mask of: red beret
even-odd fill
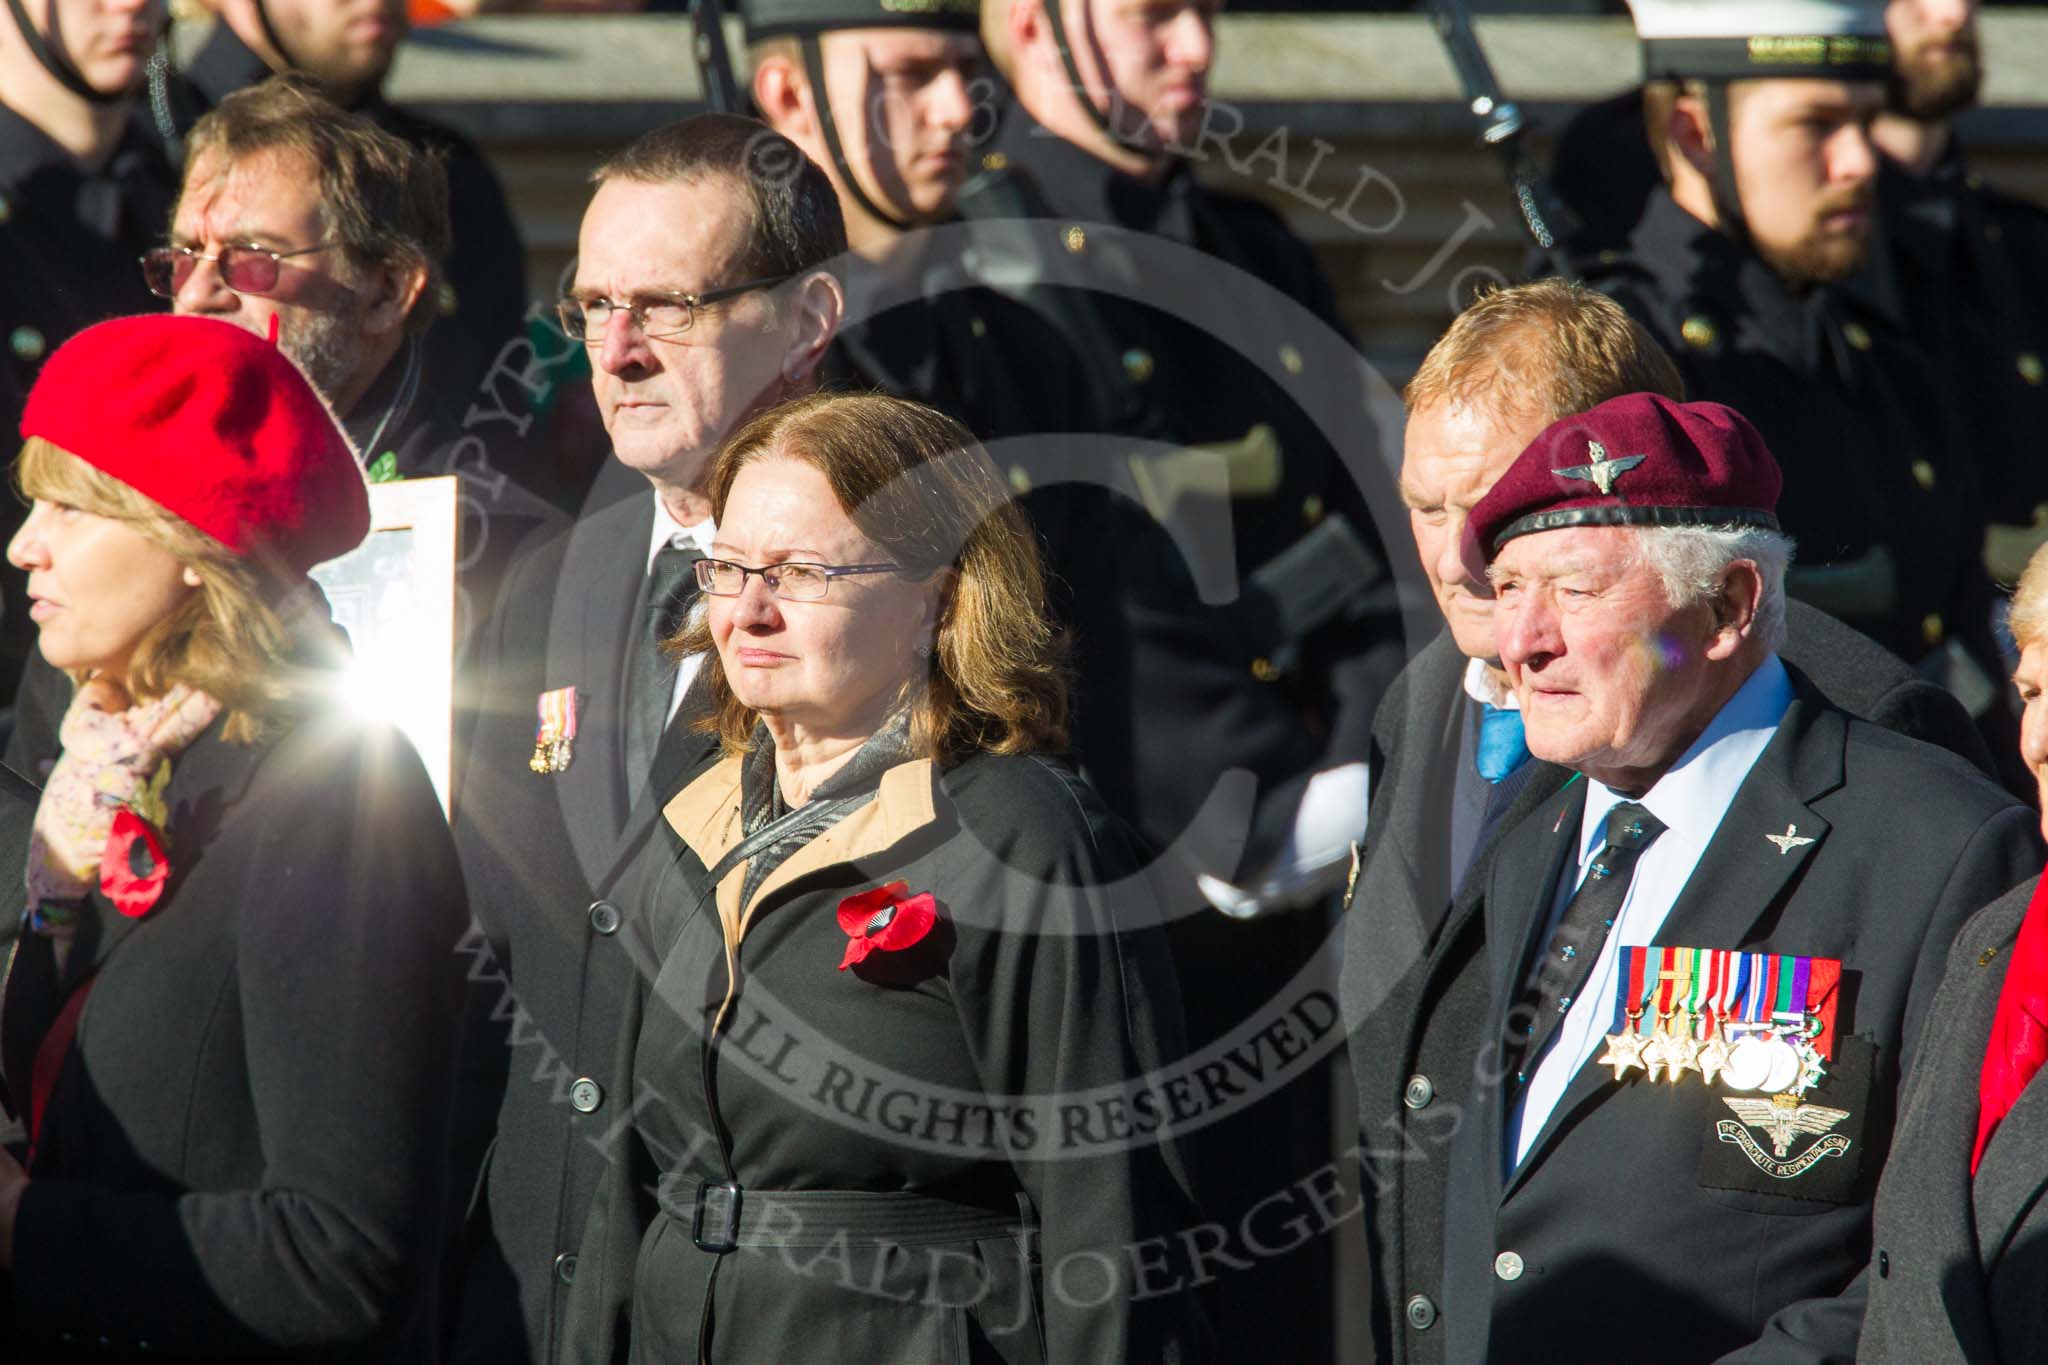
[[[1530,533],[1579,526],[1691,526],[1744,525],[1779,530],[1775,510],[1783,482],[1780,469],[1755,428],[1734,409],[1712,402],[1679,403],[1649,392],[1616,396],[1584,413],[1558,420],[1538,435],[1471,511],[1468,525],[1489,563],[1507,540]]]
[[[20,422],[23,437],[40,437],[136,490],[241,555],[271,554],[298,573],[350,551],[369,534],[369,510],[365,481],[353,450],[331,411],[299,369],[271,343],[231,323],[196,316],[150,315],[116,319],[93,326],[66,342],[43,364]]]

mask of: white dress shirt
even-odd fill
[[[693,544],[701,554],[709,558],[716,527],[710,518],[687,528],[674,519],[659,496],[654,494],[655,514],[643,577],[651,573],[657,556],[663,548],[672,544],[679,548]],[[684,695],[702,663],[702,656],[691,656],[680,661],[665,719],[672,721]],[[688,619],[693,623],[705,608],[701,594],[692,604]]]
[[[1493,705],[1496,709],[1520,710],[1519,699],[1513,688],[1500,685],[1486,661],[1478,658],[1468,658],[1463,680],[1463,687],[1467,696],[1476,702]]]
[[[1509,1122],[1511,1168],[1520,1165],[1577,1072],[1595,1055],[1611,1025],[1620,950],[1652,945],[1744,780],[1778,728],[1792,700],[1791,683],[1775,653],[1758,666],[1687,751],[1640,800],[1667,828],[1638,859],[1622,908],[1586,982],[1571,1005],[1553,1043],[1540,1062]],[[1557,891],[1539,941],[1544,943],[1604,843],[1607,816],[1626,796],[1589,779],[1576,870]],[[1733,947],[1725,944],[1688,944],[1692,947]]]

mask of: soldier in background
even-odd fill
[[[1263,204],[1204,188],[1184,154],[1200,128],[1214,48],[1213,4],[985,3],[983,41],[1013,95],[960,203],[970,222],[1035,223],[1044,260],[1014,290],[1055,329],[1099,408],[1090,477],[1127,488],[1059,566],[1074,598],[1081,688],[1076,738],[1083,767],[1112,807],[1184,864],[1174,941],[1195,1049],[1250,1021],[1292,981],[1323,978],[1318,953],[1330,932],[1318,896],[1342,876],[1365,813],[1364,749],[1373,705],[1402,659],[1379,536],[1359,480],[1372,479],[1390,510],[1393,496],[1376,450],[1338,452],[1336,440],[1371,446],[1363,368],[1310,248]],[[1226,1225],[1330,1158],[1327,1072],[1316,1069],[1195,1136],[1199,1174],[1214,1216]],[[1273,1319],[1289,1320],[1306,1358],[1328,1350],[1328,1242],[1313,1241],[1220,1274],[1208,1291],[1225,1358],[1253,1358],[1268,1350]],[[1221,780],[1234,773],[1244,800],[1234,807]],[[1213,593],[1219,560],[1227,591]]]
[[[1985,516],[1976,463],[1947,380],[1892,315],[1846,285],[1868,261],[1875,230],[1875,185],[1881,160],[1867,132],[1881,105],[1891,60],[1881,10],[1871,5],[1812,0],[1773,7],[1768,31],[1758,31],[1754,9],[1641,1],[1635,11],[1651,79],[1643,93],[1648,141],[1665,177],[1623,248],[1576,262],[1588,282],[1617,298],[1676,358],[1692,396],[1731,404],[1755,421],[1785,469],[1782,521],[1802,547],[1787,590],[1862,630],[1956,693],[1993,739],[2009,729],[2009,712],[1992,680],[2004,671],[1991,637],[1989,584],[1981,560]]]
[[[1087,388],[1058,337],[1032,310],[982,284],[967,267],[956,199],[969,172],[976,122],[986,123],[990,84],[982,69],[978,0],[940,0],[929,6],[903,7],[890,0],[753,0],[744,7],[753,99],[762,119],[825,171],[838,195],[848,234],[848,318],[835,340],[820,381],[829,388],[874,388],[929,404],[958,418],[986,443],[1029,433],[1096,430]]]
[[[1886,109],[1872,125],[1872,138],[1887,159],[1879,178],[1879,209],[1891,244],[1892,284],[1889,296],[1930,352],[1943,359],[1955,382],[1993,526],[1987,545],[1987,567],[1998,582],[2014,583],[2033,549],[2048,533],[2048,464],[2037,455],[2037,436],[2048,420],[2048,211],[1991,187],[1970,167],[1952,120],[1976,103],[1983,75],[1975,0],[1892,0],[1885,13],[1895,53]]]
[[[1955,118],[1976,105],[1984,75],[1976,0],[1890,0],[1883,15],[1894,53],[1884,107],[1869,132],[1883,158],[1877,179],[1879,232],[1865,270],[1850,286],[1908,330],[1954,386],[1959,416],[1977,456],[1991,529],[1986,546],[1986,565],[1995,581],[2011,584],[2048,530],[2048,468],[2029,455],[2031,436],[2048,418],[2048,315],[2037,302],[2048,295],[2048,214],[2038,204],[1997,190],[1971,168],[1953,126]],[[1579,112],[1560,134],[1553,184],[1579,217],[1571,246],[1577,256],[1589,259],[1624,246],[1660,179],[1643,130],[1643,92],[1637,87]]]
[[[167,217],[174,186],[171,171],[133,121],[136,100],[164,23],[158,0],[52,0],[33,17],[17,4],[0,21],[0,252],[7,264],[0,272],[0,429],[13,439],[23,402],[44,357],[74,333],[109,317],[149,311],[156,306],[133,266],[135,259],[154,239]],[[10,695],[36,637],[27,617],[26,575],[8,566],[0,574],[0,694]],[[9,535],[22,514],[10,507],[3,528]]]

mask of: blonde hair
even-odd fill
[[[1533,415],[1551,421],[1582,413],[1611,398],[1630,392],[1652,392],[1682,403],[1685,385],[1673,361],[1652,336],[1610,297],[1577,282],[1549,279],[1486,291],[1461,313],[1432,347],[1402,393],[1409,412],[1446,402],[1480,407],[1497,415]]]
[[[14,465],[14,484],[23,498],[48,500],[125,524],[197,574],[201,586],[145,633],[131,656],[121,685],[138,701],[159,698],[180,682],[206,693],[221,702],[226,739],[248,744],[264,736],[294,691],[293,638],[274,604],[279,593],[255,560],[237,556],[224,545],[139,492],[43,438],[30,437]],[[72,672],[73,683],[85,681],[84,672]]]
[[[2027,644],[2048,642],[2048,546],[2042,546],[2032,554],[2016,585],[2009,605],[2008,628],[2016,644],[2024,649]]]
[[[957,574],[935,632],[927,675],[906,678],[902,698],[911,708],[910,741],[914,754],[949,764],[977,751],[1004,754],[1064,751],[1068,719],[1067,639],[1048,622],[1044,575],[1034,534],[980,445],[958,421],[916,403],[875,395],[817,394],[795,400],[756,416],[728,440],[714,463],[708,490],[715,520],[722,520],[734,479],[746,465],[765,458],[791,458],[821,471],[852,522],[912,579],[951,569]],[[700,617],[667,644],[671,654],[708,654],[703,671],[713,707],[701,728],[718,733],[728,754],[747,750],[759,717],[733,694],[713,647],[708,619]]]

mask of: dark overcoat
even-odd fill
[[[492,1365],[551,1359],[586,1210],[603,1164],[596,1138],[619,1121],[611,1067],[632,969],[616,940],[625,910],[638,903],[637,864],[658,822],[660,797],[680,788],[680,776],[663,775],[641,788],[627,782],[621,721],[627,654],[644,587],[654,508],[645,480],[609,460],[603,483],[627,493],[525,552],[507,573],[498,615],[480,649],[481,698],[455,800],[455,828],[479,928],[472,934],[471,1018],[465,1044],[463,1119],[494,1133],[465,1236],[465,1272],[452,1358]],[[580,701],[579,733],[566,771],[543,775],[531,771],[540,693],[574,686]],[[711,752],[710,742],[672,725],[656,762],[657,774],[681,774]]]
[[[1042,758],[980,755],[943,772],[926,760],[900,762],[867,779],[872,796],[757,879],[745,860],[707,886],[741,836],[741,758],[723,760],[679,795],[665,812],[682,845],[644,924],[647,966],[614,1081],[633,1095],[584,1241],[562,1361],[1167,1361],[1189,1359],[1199,1315],[1172,1246],[1194,1216],[1177,1150],[1160,1135],[1161,1109],[1118,1097],[1178,1052],[1179,999],[1131,839],[1082,781]],[[897,882],[936,899],[937,922],[921,940],[841,969],[850,936],[837,915],[845,897]],[[741,1187],[739,1246],[720,1253],[722,1194],[700,1215],[703,1181]],[[730,953],[720,924],[737,922],[745,893],[746,930]]]
[[[2032,814],[1954,756],[1850,718],[1794,674],[1796,701],[1746,780],[1657,937],[1661,943],[1837,957],[1854,989],[1845,997],[1841,1034],[1869,1059],[1866,1080],[1817,1097],[1853,1113],[1856,1176],[1820,1198],[1760,1178],[1753,1193],[1706,1168],[1726,1109],[1705,1085],[1651,1086],[1588,1066],[1573,1080],[1524,1162],[1503,1178],[1504,1103],[1486,1068],[1569,851],[1575,849],[1584,785],[1567,783],[1500,839],[1476,894],[1462,895],[1427,957],[1392,988],[1366,1069],[1364,1175],[1376,1198],[1374,1218],[1379,1339],[1388,1360],[1539,1360],[1567,1339],[1577,1360],[1640,1360],[1645,1340],[1685,1344],[1685,1358],[1708,1359],[1749,1347],[1748,1360],[1810,1359],[1805,1350],[1853,1352],[1861,1301],[1856,1275],[1869,1251],[1870,1196],[1889,1141],[1894,1098],[1950,940],[1971,909],[2023,878],[2039,853]],[[1795,825],[1815,841],[1780,852],[1763,837]],[[1601,1331],[1585,1333],[1585,1304],[1596,1296],[1604,1306]],[[1629,1189],[1628,1218],[1613,1217],[1612,1194]],[[1513,1251],[1512,1278],[1496,1273],[1496,1255]],[[1673,1247],[1684,1247],[1685,1275],[1670,1274]]]
[[[431,1362],[434,1358],[434,1271],[443,1231],[444,1180],[462,995],[462,969],[455,948],[467,916],[459,865],[432,786],[409,744],[397,732],[322,716],[302,719],[271,742],[228,744],[215,724],[175,759],[164,795],[171,880],[160,902],[140,919],[124,917],[95,892],[61,974],[46,939],[27,935],[16,944],[0,1014],[0,1056],[11,1106],[23,1104],[38,1049],[65,999],[90,985],[75,1037],[48,1094],[16,1226],[10,1312],[0,1355],[23,1360],[220,1359]]]
[[[1872,1233],[1873,1262],[1864,1274],[1869,1298],[1857,1359],[1889,1365],[2015,1365],[2048,1357],[2048,1214],[2041,1197],[2048,1182],[2048,1092],[2035,1077],[1995,1131],[1974,1179],[1969,1169],[1978,1123],[1979,1078],[2006,970],[2037,880],[2022,884],[1972,918],[1955,942],[1920,1048],[1914,1075],[1904,1090],[1893,1151],[1878,1190]]]

